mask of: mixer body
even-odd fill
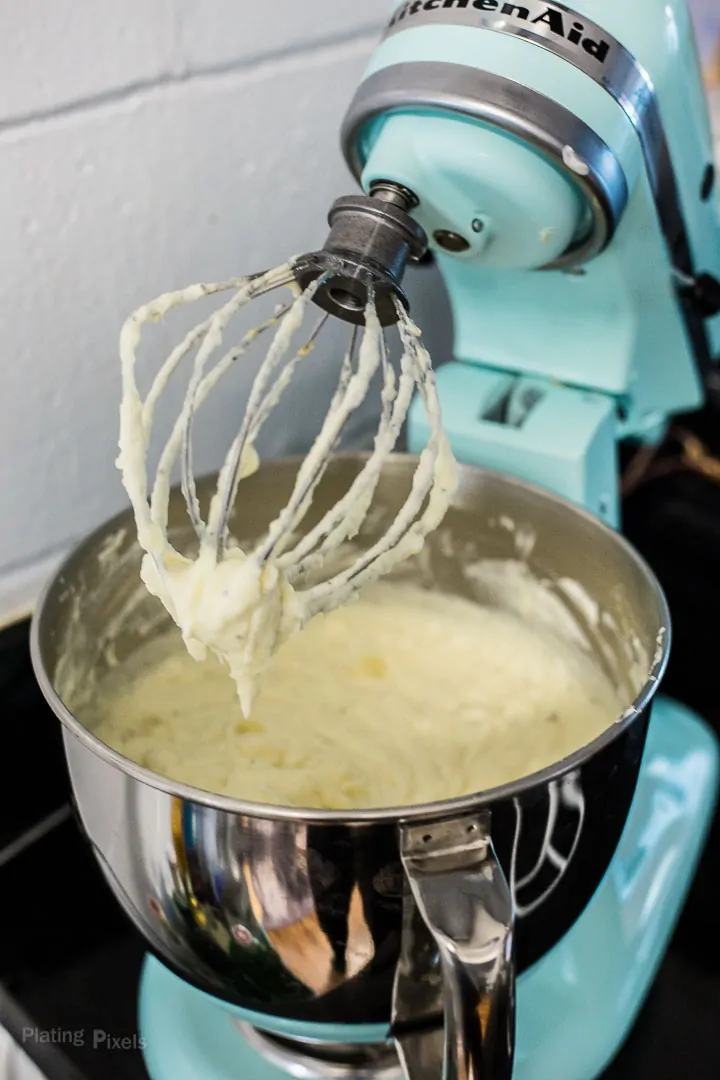
[[[670,415],[698,408],[703,399],[703,377],[720,349],[718,308],[702,299],[702,275],[720,276],[720,227],[709,119],[686,0],[607,0],[600,14],[589,0],[571,5],[493,0],[418,0],[400,4],[347,114],[342,138],[348,164],[366,189],[382,178],[410,189],[419,202],[412,216],[424,226],[447,287],[453,314],[455,362],[438,372],[445,422],[459,459],[520,475],[578,501],[615,526],[618,522],[616,444],[625,437],[656,439]],[[426,427],[416,408],[410,422],[410,448],[421,445]]]

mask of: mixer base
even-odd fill
[[[654,708],[641,775],[633,806],[616,857],[589,907],[563,940],[542,960],[519,978],[517,989],[517,1047],[513,1080],[594,1080],[608,1066],[631,1029],[664,954],[700,857],[714,808],[718,779],[718,751],[715,737],[697,717],[671,701],[660,698]],[[140,1024],[150,1080],[283,1080],[287,1077],[389,1077],[393,1065],[379,1047],[362,1054],[362,1044],[382,1041],[387,1033],[377,1026],[353,1027],[299,1024],[233,1009],[184,983],[151,957],[146,960],[140,992]],[[353,1053],[313,1055],[312,1041],[322,1039],[333,1044],[354,1044]]]

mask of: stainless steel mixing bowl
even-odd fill
[[[155,954],[181,977],[227,1003],[311,1023],[389,1023],[407,1073],[439,1052],[443,1012],[454,1075],[511,1076],[515,974],[537,960],[564,935],[592,898],[616,849],[633,798],[645,740],[650,704],[666,665],[670,624],[664,598],[650,570],[622,538],[570,504],[505,476],[461,467],[459,490],[444,525],[409,571],[425,585],[491,603],[508,603],[477,570],[478,560],[525,560],[547,598],[582,628],[597,658],[621,690],[628,708],[600,738],[549,769],[498,789],[434,805],[351,812],[310,811],[248,804],[195,790],[148,772],[104,746],[72,712],[77,693],[104,672],[110,654],[118,662],[169,623],[157,603],[138,589],[139,554],[129,511],[108,522],[75,550],[46,590],[33,621],[32,656],[41,689],[61,721],[78,817],[112,890]],[[243,484],[232,530],[240,539],[257,536],[287,501],[298,465],[295,460],[268,463]],[[415,460],[396,455],[387,466],[359,545],[368,546],[383,532],[408,493]],[[363,456],[339,456],[328,467],[308,527],[345,492],[364,462]],[[182,496],[174,492],[170,518],[174,542],[192,547]],[[199,486],[206,504],[212,481]]]

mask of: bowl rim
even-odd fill
[[[164,777],[133,762],[98,739],[69,710],[55,689],[43,663],[40,633],[46,606],[67,568],[82,549],[128,520],[128,507],[87,533],[68,553],[43,587],[33,613],[30,631],[31,662],[40,690],[66,731],[98,757],[134,780],[170,796],[208,808],[236,815],[280,821],[356,825],[388,822],[434,821],[444,818],[461,816],[492,804],[513,799],[532,789],[554,782],[575,771],[609,746],[644,715],[650,706],[667,668],[672,640],[671,618],[665,594],[656,575],[646,561],[624,536],[586,509],[544,487],[496,470],[457,462],[459,476],[470,474],[489,477],[519,491],[528,492],[573,513],[618,545],[652,587],[661,622],[657,648],[646,680],[633,702],[597,737],[573,753],[541,770],[502,785],[450,799],[407,806],[359,809],[325,809],[277,806],[212,793]],[[300,464],[306,455],[298,454],[263,461],[255,476],[274,467]],[[332,455],[332,461],[363,462],[369,455],[365,452],[349,451]],[[418,463],[418,456],[406,453],[392,453],[390,462]],[[171,496],[180,489],[176,484],[171,490]]]

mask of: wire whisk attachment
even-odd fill
[[[120,344],[123,386],[118,466],[134,510],[140,546],[145,553],[141,578],[151,593],[159,598],[181,630],[186,646],[195,658],[203,660],[209,650],[226,663],[238,687],[243,712],[249,715],[259,679],[276,650],[316,614],[332,610],[421,550],[425,539],[442,521],[456,486],[454,462],[443,427],[432,364],[396,279],[374,262],[361,262],[331,249],[289,262],[267,273],[184,289],[164,295],[138,309],[123,325]],[[347,347],[338,361],[338,382],[322,427],[300,466],[290,499],[252,550],[242,551],[229,530],[229,519],[241,493],[242,480],[258,468],[256,444],[261,431],[289,387],[299,366],[307,362],[327,321],[338,306],[350,327]],[[205,521],[202,516],[194,476],[193,434],[198,412],[224,376],[259,341],[265,351],[237,434],[227,451]],[[386,462],[395,449],[415,393],[421,396],[431,435],[419,459],[408,498],[383,537],[339,570],[335,556],[360,533]],[[376,377],[381,381],[381,408],[372,450],[346,494],[310,530],[302,531],[316,491],[352,414],[362,405]],[[227,293],[230,298],[188,332],[162,363],[147,395],[142,399],[136,378],[137,354],[145,324],[165,319],[174,309]],[[163,449],[152,485],[148,476],[148,456],[157,402],[182,363],[195,354],[183,404]],[[187,511],[200,545],[194,560],[174,549],[167,533],[172,474],[178,462]],[[230,322],[246,305],[275,290],[284,294],[273,313],[228,347],[226,339]],[[400,342],[399,372],[390,361],[387,334],[394,323]]]

